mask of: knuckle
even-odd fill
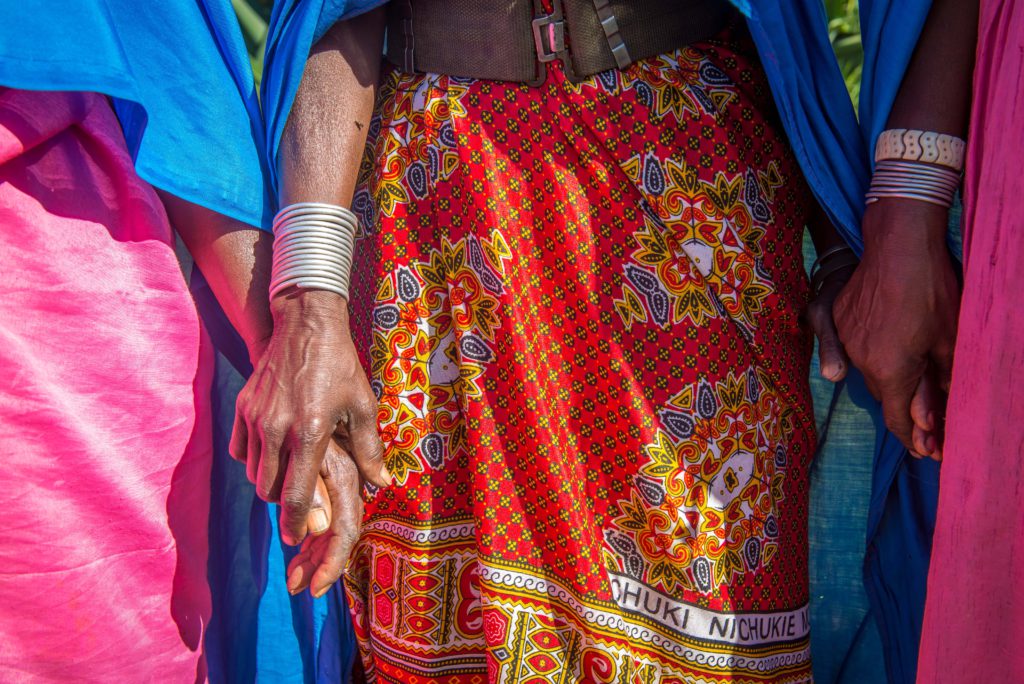
[[[312,447],[321,440],[325,432],[323,423],[319,421],[305,422],[298,425],[294,430],[294,440],[300,446],[306,448]]]
[[[283,421],[276,417],[265,417],[259,421],[259,428],[261,433],[265,439],[278,439],[283,435],[284,431]]]
[[[276,498],[273,486],[260,482],[256,482],[256,492],[258,497],[262,500],[269,503],[275,502]]]
[[[296,491],[289,491],[282,494],[281,506],[290,514],[294,516],[304,516],[308,511],[310,506],[310,502],[309,498]]]
[[[358,541],[359,537],[358,531],[350,527],[341,531],[338,536],[344,548],[349,549],[353,548]]]
[[[353,424],[356,426],[365,426],[375,423],[376,419],[378,406],[375,398],[371,395],[361,397],[354,402],[350,412]]]

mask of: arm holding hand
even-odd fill
[[[362,511],[361,490],[363,480],[378,487],[390,484],[377,427],[377,403],[358,358],[349,328],[348,301],[333,292],[292,287],[277,294],[270,303],[273,331],[239,399],[231,447],[232,456],[247,463],[248,473],[262,499],[282,502],[281,533],[286,544],[305,543],[289,570],[289,590],[296,593],[308,585],[316,596],[325,592],[338,579],[356,539]],[[281,184],[279,203],[282,207],[302,201],[350,205],[373,107],[381,57],[384,27],[382,11],[378,10],[336,25],[313,47],[282,138],[279,160]],[[329,535],[306,539],[306,521],[319,474],[327,485],[334,514]]]
[[[862,222],[865,250],[861,263],[836,301],[836,318],[839,334],[853,363],[864,373],[869,389],[881,401],[886,425],[912,453],[941,458],[942,425],[945,409],[945,394],[950,379],[960,296],[952,260],[945,243],[948,212],[944,207],[917,200],[887,197],[868,205]],[[978,0],[935,0],[887,124],[888,128],[918,129],[966,138],[978,17]]]

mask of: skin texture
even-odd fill
[[[869,389],[881,401],[887,426],[915,456],[929,456],[941,460],[946,398],[951,372],[960,290],[945,240],[948,212],[942,208],[914,200],[884,199],[867,207],[863,221],[865,251],[859,267],[837,299],[835,313],[839,335],[853,363],[864,373]],[[965,137],[969,113],[971,81],[978,16],[978,0],[935,0],[887,124],[889,128],[914,128]]]
[[[172,224],[208,281],[224,311],[245,342],[253,365],[262,357],[273,328],[273,321],[265,293],[269,290],[272,237],[265,232],[158,190]],[[332,512],[327,488],[322,481],[317,484],[315,499],[308,513],[307,526],[311,534],[321,534],[327,531]]]
[[[364,482],[377,487],[390,485],[390,476],[384,466],[376,418],[377,404],[356,353],[349,327],[347,301],[334,293],[293,288],[276,296],[270,305],[273,331],[250,379],[239,396],[231,447],[232,456],[247,463],[247,471],[261,498],[282,503],[280,526],[284,542],[304,545],[289,569],[288,589],[295,594],[308,587],[315,597],[323,594],[340,577],[358,533],[362,511],[361,490]],[[354,192],[358,169],[373,108],[383,42],[384,14],[379,10],[336,25],[313,47],[281,142],[279,168],[281,180],[280,206],[306,201],[325,202],[348,206]],[[333,512],[328,533],[307,539],[307,521],[319,476],[325,482]]]

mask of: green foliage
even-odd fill
[[[858,103],[862,68],[862,53],[858,7],[858,0],[824,0],[829,19],[830,37],[835,50],[848,88],[854,103]],[[262,61],[267,33],[267,25],[274,0],[232,0],[244,35],[257,83],[262,75]]]
[[[858,0],[825,0],[826,10],[828,14],[830,38],[838,59],[846,84],[855,105],[859,102],[863,58],[858,7]]]
[[[239,21],[246,44],[254,74],[258,85],[262,75],[263,56],[268,32],[268,24],[273,0],[232,0],[232,4]]]

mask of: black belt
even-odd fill
[[[545,80],[545,63],[560,58],[569,79],[576,81],[608,69],[625,68],[631,63],[712,37],[725,27],[732,12],[727,0],[553,0],[553,12],[544,12],[538,0],[393,0],[389,5],[387,60],[407,72],[440,73],[455,76],[540,84]]]

